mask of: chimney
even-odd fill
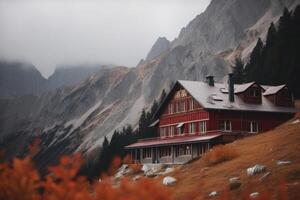
[[[214,76],[210,75],[209,75],[207,76],[206,77],[207,81],[209,86],[212,86],[213,88],[214,84]]]
[[[233,77],[233,73],[229,73],[231,74],[228,74],[228,92],[229,100],[230,102],[234,102],[234,86]]]

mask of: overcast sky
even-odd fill
[[[97,63],[114,64],[127,66],[131,67],[135,66],[140,59],[144,58],[157,38],[163,36],[171,40],[178,36],[180,29],[183,27],[197,15],[204,11],[211,0],[0,0],[0,59],[17,60],[24,60],[33,63],[41,72],[46,77],[52,73],[57,65],[66,64]]]

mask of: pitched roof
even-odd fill
[[[136,143],[127,146],[124,148],[130,149],[132,148],[143,147],[162,146],[174,144],[193,143],[201,142],[205,142],[218,137],[222,135],[220,134],[215,134],[213,135],[195,136],[178,136],[171,138],[160,138],[145,140],[136,142]]]
[[[290,113],[294,113],[298,111],[293,107],[283,107],[277,106],[270,102],[266,97],[262,96],[262,104],[252,104],[246,103],[237,95],[235,95],[235,101],[230,103],[228,96],[228,92],[226,92],[227,84],[221,84],[216,82],[214,86],[210,86],[206,83],[197,81],[190,81],[180,80],[176,83],[179,84],[189,92],[199,104],[201,104],[204,108],[209,109],[232,110],[254,111],[269,112]],[[244,91],[254,83],[248,83],[246,84],[242,84],[240,85],[236,84],[235,87],[239,92]],[[276,87],[277,86],[268,86],[268,89]]]
[[[270,86],[272,87],[268,86],[262,86],[266,88],[266,91],[262,94],[266,96],[268,95],[272,95],[275,94],[285,87],[287,86],[285,85],[281,85],[277,86]]]

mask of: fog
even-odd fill
[[[91,0],[0,0],[0,59],[25,61],[30,62],[36,66],[43,76],[48,77],[54,70],[57,65],[62,65],[66,64],[71,65],[87,63],[92,64],[113,64],[133,67],[138,63],[141,58],[144,58],[157,38],[163,36],[171,40],[178,36],[181,28],[185,26],[197,15],[204,11],[211,0]]]

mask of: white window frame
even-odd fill
[[[196,132],[196,123],[195,122],[191,122],[190,124],[189,122],[189,134],[194,135]]]
[[[199,124],[199,132],[202,134],[206,133],[207,129],[207,125],[206,121],[200,121]]]
[[[190,99],[189,102],[189,110],[191,111],[195,109],[194,100],[195,99]]]
[[[256,121],[250,121],[249,123],[249,127],[250,129],[249,133],[258,133],[259,131],[258,122]],[[255,129],[256,127],[256,131],[254,131],[254,124],[256,125]]]
[[[169,126],[169,136],[172,137],[175,135],[175,131],[174,126]]]
[[[160,136],[162,137],[166,137],[166,128],[165,127],[161,127],[160,130]]]
[[[232,124],[230,120],[222,120],[219,122],[224,124],[223,125],[224,129],[219,128],[223,131],[226,132],[232,132]]]
[[[259,88],[251,88],[250,92],[250,96],[253,97],[260,97],[261,96],[261,92]]]

